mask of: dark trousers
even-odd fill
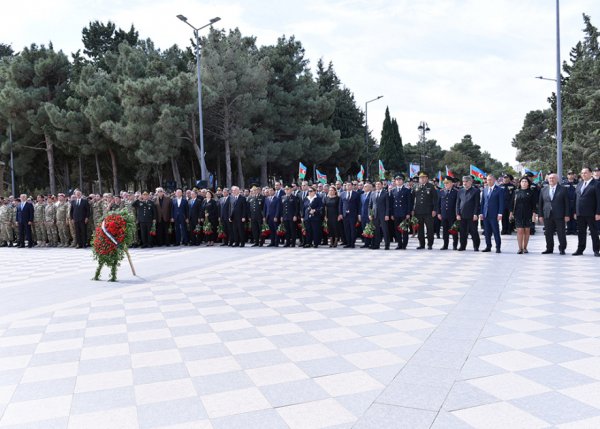
[[[245,226],[241,219],[233,219],[230,223],[233,235],[233,240],[228,244],[244,245],[245,241]]]
[[[289,220],[285,220],[283,221],[285,230],[286,231],[285,240],[285,244],[289,246],[295,246],[296,237],[297,229],[297,223],[290,219]]]
[[[483,221],[484,227],[484,232],[486,244],[487,249],[492,247],[491,238],[493,233],[496,249],[501,249],[501,243],[500,230],[497,218],[497,216],[486,216]]]
[[[202,235],[199,235],[194,232],[198,224],[197,220],[196,222],[191,222],[190,220],[189,226],[189,230],[190,234],[189,239],[189,244],[195,246],[196,246],[200,243],[202,239]]]
[[[80,248],[88,247],[87,246],[87,242],[86,238],[87,234],[87,225],[83,220],[81,221],[75,221],[74,224],[75,224],[76,240],[79,247]]]
[[[156,244],[159,246],[169,245],[169,238],[168,234],[169,222],[162,221],[158,221],[156,224]]]
[[[402,233],[398,230],[399,224],[405,220],[405,218],[404,217],[400,218],[399,217],[395,217],[394,222],[394,235],[399,248],[404,249],[406,249],[408,243],[409,237],[409,232],[408,230]]]
[[[430,248],[433,244],[434,240],[434,219],[430,214],[420,215],[416,215],[419,223],[418,238],[420,247],[425,247],[425,228],[427,228],[427,244]]]
[[[433,218],[433,227],[435,235],[439,237],[442,224],[442,222],[436,217]]]
[[[587,228],[589,228],[592,240],[593,252],[600,252],[600,240],[598,234],[598,230],[596,225],[595,216],[577,216],[578,242],[578,246],[577,251],[583,252],[586,247],[587,232]]]
[[[320,217],[315,216],[308,218],[306,227],[307,231],[308,241],[307,239],[307,244],[312,244],[314,247],[320,244],[322,237],[322,221]]]
[[[187,224],[185,221],[176,221],[174,225],[175,230],[176,244],[177,245],[182,244],[187,245],[188,241]]]
[[[566,224],[567,233],[572,234],[576,234],[577,232],[577,222],[574,217],[575,213],[575,204],[573,201],[572,205],[570,202],[570,212],[569,217],[570,215],[570,220]]]
[[[223,227],[223,231],[225,235],[226,236],[222,239],[223,244],[228,244],[233,242],[233,240],[231,224],[228,219],[221,219],[221,224]]]
[[[356,239],[356,224],[357,218],[355,217],[348,216],[343,218],[345,241],[347,245],[354,246]]]
[[[270,218],[267,223],[268,223],[271,234],[270,235],[270,245],[274,246],[278,246],[279,242],[279,238],[277,234],[278,223],[273,220],[275,219],[271,218]]]
[[[564,251],[567,246],[565,224],[564,218],[544,217],[544,231],[546,242],[546,249],[553,252],[554,246],[554,235],[556,231],[559,243],[559,251]]]
[[[259,219],[251,219],[252,241],[253,243],[258,245],[263,240],[261,240],[262,218],[257,218]]]
[[[25,238],[28,242],[28,247],[32,247],[33,243],[32,242],[32,230],[31,226],[27,223],[21,223],[21,222],[18,224],[19,228],[19,237],[18,246],[20,247],[24,247]]]
[[[450,234],[449,231],[456,219],[446,218],[441,221],[442,225],[443,237],[443,247],[447,248],[449,244],[449,236],[452,235],[453,244],[453,248],[456,249],[458,242],[458,234]]]
[[[152,222],[141,222],[139,223],[140,229],[140,234],[141,242],[143,247],[147,247],[151,245],[150,238],[150,231],[152,226]]]
[[[471,219],[473,218],[462,218],[460,221],[460,228],[459,232],[460,240],[460,248],[465,249],[467,245],[468,237],[469,233],[471,235],[474,249],[479,249],[480,243],[480,238],[478,230],[478,222]]]
[[[390,240],[388,222],[383,218],[374,218],[373,222],[375,229],[375,233],[374,240],[371,247],[378,248],[380,245],[383,232],[384,243],[386,248],[389,248]]]
[[[368,218],[368,216],[362,216],[361,219],[361,229],[364,233],[365,228],[369,221]],[[370,247],[371,245],[372,239],[370,238],[363,237],[362,239],[365,246]]]
[[[512,227],[510,219],[510,208],[509,210],[508,208],[504,210],[502,220],[502,227],[501,234],[505,234],[510,235],[512,231]]]

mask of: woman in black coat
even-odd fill
[[[529,178],[526,176],[520,179],[519,188],[514,192],[510,208],[510,218],[515,220],[515,224],[517,231],[517,241],[519,247],[518,254],[528,253],[527,247],[530,235],[530,229],[533,222],[533,218],[537,211],[537,201],[536,194],[531,187],[531,183]]]
[[[305,223],[307,234],[307,244],[303,247],[313,247],[317,248],[321,240],[323,215],[323,203],[320,197],[316,195],[316,190],[311,188],[308,194],[306,203],[304,207],[303,220]]]
[[[339,205],[340,203],[336,188],[332,186],[329,190],[328,194],[325,198],[324,204],[325,208],[325,218],[327,223],[328,235],[330,240],[329,247],[337,247],[338,240],[341,238],[341,234],[339,224]]]
[[[212,192],[213,191],[208,190],[204,199],[202,209],[202,213],[204,218],[205,226],[207,219],[211,225],[210,231],[205,231],[205,239],[207,243],[207,246],[213,246],[216,239],[216,233],[218,225],[219,219],[219,211],[217,203]]]

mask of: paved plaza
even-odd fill
[[[91,281],[95,265],[90,252],[71,249],[0,249],[0,428],[71,428],[272,429],[499,428],[600,428],[600,258],[594,258],[589,247],[584,257],[539,254],[545,248],[542,234],[532,237],[529,255],[516,255],[516,237],[504,238],[503,254],[414,249],[414,238],[407,251],[354,249],[178,248],[135,250],[131,252],[139,277],[133,277],[125,260],[119,271],[119,283]],[[569,237],[569,250],[574,252],[576,237]]]

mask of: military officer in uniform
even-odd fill
[[[252,247],[262,246],[264,244],[264,240],[261,235],[265,197],[261,193],[259,187],[253,186],[250,191],[250,194],[247,200],[251,228],[252,240]]]
[[[281,199],[281,211],[282,215],[281,219],[285,229],[285,242],[284,247],[295,247],[296,239],[297,225],[300,213],[300,202],[299,198],[293,195],[290,187],[285,185],[285,194]]]
[[[58,247],[58,231],[56,225],[56,207],[53,195],[48,197],[48,200],[44,212],[44,224],[48,241],[50,247]]]
[[[76,231],[75,224],[72,218],[71,217],[71,212],[73,208],[73,205],[76,200],[76,197],[73,193],[70,198],[70,202],[66,205],[68,205],[67,217],[68,215],[68,223],[71,240],[71,248],[77,248]]]
[[[405,186],[404,187],[405,175],[400,174],[395,177],[395,185],[390,192],[390,198],[391,218],[393,222],[394,229],[394,233],[397,243],[396,249],[402,250],[406,249],[409,237],[409,229],[401,233],[398,228],[401,222],[410,219],[413,206],[412,195],[411,190]]]
[[[456,204],[458,192],[451,177],[447,176],[443,179],[444,189],[441,190],[439,194],[438,218],[440,221],[442,226],[443,242],[443,246],[439,250],[448,250],[450,230],[456,220]],[[452,235],[453,241],[453,250],[457,250],[458,242],[458,234]]]
[[[70,205],[66,202],[65,195],[59,192],[58,197],[58,201],[56,204],[56,224],[58,232],[60,243],[57,247],[68,247],[70,239],[69,234],[69,228],[68,223],[69,217],[68,213]]]
[[[513,223],[510,218],[509,214],[510,214],[511,203],[513,200],[513,196],[516,188],[513,183],[514,177],[508,173],[503,176],[503,183],[499,186],[504,189],[504,194],[505,200],[504,211],[502,219],[502,224],[501,235],[511,235],[513,228]]]
[[[42,247],[46,246],[47,239],[46,235],[44,211],[45,211],[45,204],[43,196],[38,195],[35,202],[34,207],[34,222],[32,230],[35,237],[33,239],[38,246]]]
[[[481,212],[481,193],[479,189],[473,185],[473,176],[463,176],[462,180],[463,188],[458,191],[456,206],[456,211],[457,219],[460,223],[459,233],[460,239],[460,244],[459,251],[465,251],[468,239],[468,235],[470,234],[473,242],[474,250],[478,252],[480,244],[480,238],[477,226],[479,216]]]
[[[2,243],[2,247],[12,247],[15,240],[14,234],[15,212],[13,204],[12,195],[11,198],[6,199],[0,207],[0,240]]]
[[[413,195],[413,215],[418,219],[419,225],[418,237],[419,241],[419,245],[417,249],[425,249],[425,228],[427,228],[427,248],[432,249],[434,238],[433,223],[437,214],[438,202],[438,192],[434,185],[430,183],[428,174],[421,170],[418,175],[418,185],[414,188]]]
[[[148,192],[144,191],[140,196],[140,199],[135,200],[131,205],[136,211],[137,221],[139,223],[141,243],[141,248],[153,247],[151,240],[150,233],[153,223],[155,226],[158,215],[157,207],[148,197]]]

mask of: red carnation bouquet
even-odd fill
[[[373,238],[375,233],[375,229],[374,225],[372,221],[370,221],[365,227],[363,232],[362,235],[363,237],[368,238]]]
[[[409,220],[406,219],[399,223],[398,228],[397,228],[400,233],[406,233],[410,232],[411,225]]]
[[[224,228],[220,220],[219,219],[219,224],[217,228],[217,238],[220,240],[224,240],[227,236],[224,231]]]
[[[193,231],[193,234],[197,236],[203,235],[204,231],[201,223],[197,223]]]
[[[269,227],[267,223],[265,222],[264,221],[261,227],[261,237],[264,239],[268,238],[270,236],[271,232]]]
[[[286,233],[285,229],[283,224],[281,222],[278,227],[276,233],[278,237],[285,237]]]
[[[150,230],[149,235],[153,237],[155,237],[157,235],[156,228],[156,223],[153,222],[153,223]]]
[[[416,234],[418,232],[420,225],[418,220],[416,216],[412,216],[410,220],[410,223],[414,234]]]
[[[96,227],[93,237],[93,257],[99,262],[93,280],[99,280],[100,276],[101,270],[106,264],[111,270],[110,281],[117,281],[117,268],[126,254],[129,259],[128,246],[134,241],[135,227],[135,222],[133,216],[126,210],[120,210],[108,213]]]
[[[450,229],[447,231],[452,235],[457,235],[460,229],[460,225],[459,221],[455,221],[452,225]]]
[[[329,234],[329,230],[327,220],[324,219],[322,225],[322,230],[324,235],[328,235]]]

